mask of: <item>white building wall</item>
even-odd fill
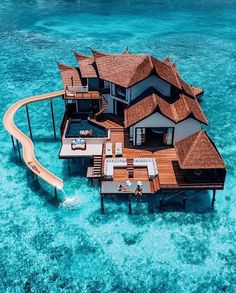
[[[196,120],[192,118],[189,118],[181,122],[177,123],[177,124],[172,121],[161,114],[157,112],[132,126],[132,130],[134,140],[132,141],[135,141],[135,128],[138,127],[174,127],[174,139],[173,143],[175,143],[184,138],[201,129],[201,123]]]
[[[174,142],[175,143],[192,134],[193,133],[198,131],[201,130],[201,123],[198,121],[192,118],[187,118],[189,119],[184,120],[176,125],[175,127]]]
[[[169,84],[161,79],[160,79],[154,75],[151,76],[133,86],[127,89],[127,100],[130,101],[134,100],[135,98],[141,94],[146,90],[151,87],[155,88],[158,91],[165,96],[170,96],[170,92],[171,88],[170,84]]]

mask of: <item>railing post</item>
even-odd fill
[[[32,131],[31,127],[29,113],[28,106],[26,103],[26,110],[27,116],[28,124],[30,135],[31,140],[33,140]]]
[[[50,105],[51,109],[52,121],[53,125],[54,137],[56,140],[56,133],[55,124],[54,115],[53,106],[52,99],[50,99]]]

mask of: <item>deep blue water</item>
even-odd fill
[[[57,158],[61,142],[54,142],[49,103],[45,102],[29,106],[36,153],[38,160],[65,181],[65,194],[60,193],[58,201],[53,198],[52,188],[42,181],[38,184],[20,161],[12,148],[10,139],[1,122],[0,183],[0,292],[192,292],[236,292],[236,212],[235,208],[236,186],[235,182],[236,166],[236,0],[213,0],[121,1],[66,1],[60,0],[10,1],[2,0],[0,4],[0,102],[1,120],[6,109],[14,102],[29,95],[43,93],[61,88],[61,82],[55,61],[76,64],[71,49],[75,49],[83,53],[89,53],[88,47],[111,52],[121,52],[128,46],[131,51],[152,54],[160,58],[170,55],[172,61],[176,60],[180,72],[189,83],[206,88],[202,101],[202,106],[209,122],[208,132],[213,138],[225,160],[228,172],[225,190],[217,192],[217,199],[214,212],[210,208],[210,194],[189,192],[186,213],[182,211],[179,201],[173,198],[167,202],[162,212],[149,213],[147,203],[134,204],[132,217],[128,215],[126,203],[117,202],[105,203],[106,215],[100,215],[99,189],[89,185],[87,179],[79,176],[80,168],[76,161],[69,175],[66,164]],[[57,99],[54,103],[58,135],[63,111],[63,102]],[[25,108],[17,113],[16,124],[28,134]],[[74,208],[64,205],[63,201],[71,196],[79,202]]]

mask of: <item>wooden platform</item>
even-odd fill
[[[113,180],[108,182],[125,182],[128,180],[137,182],[139,180],[150,183],[150,187],[153,192],[157,192],[161,190],[174,189],[222,189],[223,187],[222,183],[198,182],[186,183],[184,171],[179,168],[176,152],[174,147],[165,148],[161,147],[134,147],[128,139],[128,134],[115,115],[108,115],[103,117],[103,120],[95,122],[105,127],[110,129],[110,137],[109,142],[113,143],[113,157],[115,157],[115,142],[121,142],[123,146],[123,157],[130,161],[137,157],[150,157],[155,158],[159,174],[157,178],[151,179],[148,178],[147,168],[133,168],[134,173],[133,178],[129,178],[128,172],[130,167],[114,169],[114,175]],[[105,152],[103,148],[102,162],[106,159]],[[101,178],[104,180],[104,163],[103,165]]]

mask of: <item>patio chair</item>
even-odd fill
[[[122,143],[120,142],[116,142],[115,149],[115,155],[118,156],[122,156]]]
[[[108,143],[108,141],[105,146],[105,153],[106,157],[112,157],[112,143]]]

